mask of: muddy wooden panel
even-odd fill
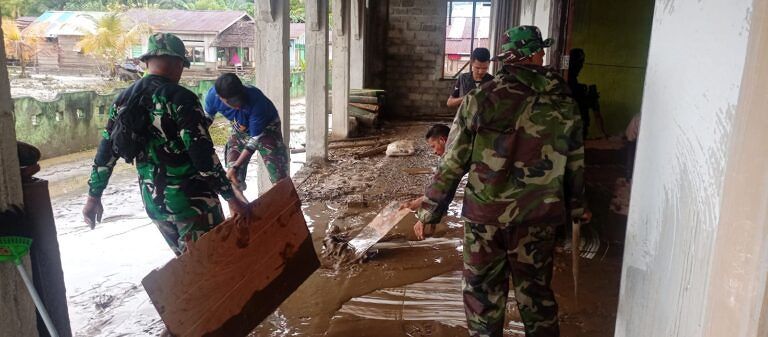
[[[171,333],[177,336],[223,336],[230,337],[245,336],[266,317],[270,314],[320,266],[301,210],[298,196],[290,179],[281,181],[260,198],[251,203],[251,214],[246,228],[231,219],[226,221],[192,245],[187,253],[171,261],[163,267],[150,273],[142,282],[151,300]]]
[[[399,210],[400,202],[394,201],[389,204],[353,239],[349,242],[349,246],[354,249],[355,257],[361,257],[369,249],[385,236],[389,231],[410,213],[409,209],[405,209]]]

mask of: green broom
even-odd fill
[[[6,262],[10,262],[14,263],[22,278],[28,291],[30,294],[46,326],[51,337],[58,337],[56,330],[32,282],[29,278],[22,264],[22,258],[28,254],[32,241],[31,239],[22,237],[9,236],[7,237],[0,237],[0,263]]]

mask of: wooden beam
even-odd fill
[[[349,241],[349,246],[354,252],[354,260],[362,257],[365,253],[369,249],[385,236],[396,225],[412,212],[408,209],[399,209],[401,202],[397,201],[389,203],[354,239]]]
[[[290,179],[283,179],[263,196],[251,203],[251,213],[246,222],[241,219],[229,219],[188,247],[189,251],[146,276],[142,282],[146,291],[171,334],[178,336],[216,336],[229,337],[246,336],[265,318],[269,315],[320,266],[300,207],[301,203]]]

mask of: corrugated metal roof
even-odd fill
[[[214,33],[219,34],[244,17],[248,20],[253,20],[245,11],[217,11],[213,10],[203,11],[194,11],[170,9],[169,10],[159,9],[130,9],[122,15],[135,24],[138,23],[144,23],[150,26],[156,31],[175,33]]]
[[[96,23],[99,19],[107,14],[103,12],[69,11],[47,11],[36,19],[24,29],[24,33],[40,32],[43,37],[56,37],[63,35],[83,36],[87,33],[95,31]]]
[[[454,17],[451,25],[446,26],[446,40],[445,53],[449,55],[467,55],[471,52],[472,22],[471,18],[458,17]],[[489,37],[490,19],[486,18],[477,18],[475,24],[475,48],[480,47],[489,47]]]
[[[22,16],[24,17],[17,17],[15,21],[17,26],[19,30],[23,30],[27,27],[38,18],[36,17]]]
[[[445,55],[469,55],[471,52],[471,39],[467,38],[466,39],[454,40],[447,40],[445,47]],[[489,39],[485,38],[483,39],[476,39],[475,42],[474,48],[482,47],[489,48]]]

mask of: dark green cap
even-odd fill
[[[184,61],[184,67],[189,68],[190,66],[190,62],[185,55],[186,55],[186,49],[182,40],[174,34],[168,33],[155,33],[148,38],[148,47],[147,52],[140,57],[141,61],[146,62],[150,57],[166,55],[178,57]]]
[[[508,29],[505,33],[505,40],[501,47],[502,54],[497,57],[506,62],[513,62],[526,59],[544,48],[550,47],[554,41],[550,38],[543,40],[540,29],[535,26],[519,26]]]

